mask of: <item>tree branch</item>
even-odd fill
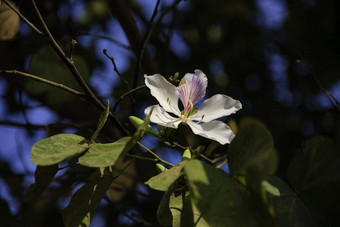
[[[137,57],[138,55],[140,46],[142,42],[141,36],[135,21],[130,12],[123,1],[121,0],[108,0],[110,5],[110,9],[113,15],[116,16],[126,35],[129,41],[132,50]],[[141,62],[142,67],[145,72],[145,73],[149,74],[154,73],[158,71],[156,66],[153,60],[147,51],[146,51],[144,57]]]
[[[98,99],[89,87],[79,72],[72,59],[67,57],[63,50],[60,47],[54,39],[40,13],[39,9],[38,9],[34,0],[31,0],[32,4],[35,11],[43,27],[47,39],[51,46],[55,51],[70,71],[75,78],[82,89],[96,107],[101,110],[105,110],[106,108],[104,104]],[[116,115],[111,112],[110,111],[110,116],[116,124],[121,131],[125,134],[128,135],[129,133],[125,128],[117,117]]]
[[[19,76],[21,76],[32,79],[39,82],[56,87],[73,94],[81,97],[85,99],[86,95],[62,84],[57,83],[46,79],[41,78],[37,76],[23,72],[15,70],[0,70],[0,75],[3,74]]]

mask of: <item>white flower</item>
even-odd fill
[[[220,94],[215,95],[203,102],[199,109],[193,106],[197,103],[204,97],[207,85],[207,76],[200,70],[195,70],[195,74],[187,73],[182,79],[178,87],[176,87],[159,74],[149,76],[145,75],[145,84],[150,89],[151,93],[158,101],[159,105],[151,106],[145,109],[145,114],[149,114],[152,107],[154,107],[150,117],[150,121],[159,125],[172,128],[177,128],[180,123],[184,123],[190,126],[190,127],[195,134],[214,140],[222,144],[230,143],[235,136],[231,129],[223,121],[214,120],[234,113],[242,108],[242,104],[228,96]],[[180,99],[184,107],[184,110],[180,111],[178,105],[178,99]],[[173,118],[169,113],[178,116]]]

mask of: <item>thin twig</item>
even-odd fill
[[[133,87],[134,89],[137,85],[137,78],[140,70],[141,64],[143,58],[144,52],[146,48],[148,42],[151,36],[154,26],[152,26],[154,20],[158,12],[158,8],[160,1],[161,0],[157,0],[154,10],[148,25],[147,31],[144,36],[142,42],[142,44],[140,48],[138,56],[137,63],[135,70],[133,85]]]
[[[113,112],[115,112],[117,107],[118,107],[119,104],[126,96],[131,94],[132,93],[144,88],[146,88],[146,85],[141,85],[143,86],[140,86],[136,88],[132,89],[129,91],[125,93],[121,96],[120,95],[120,99],[114,104],[113,108]]]
[[[125,154],[126,157],[137,159],[142,160],[156,162],[160,161],[156,158],[151,158],[135,155],[129,154]]]
[[[89,87],[79,72],[72,59],[68,58],[60,47],[54,39],[40,13],[39,9],[38,9],[34,0],[31,0],[32,4],[37,15],[43,27],[44,31],[51,46],[55,51],[64,63],[69,69],[85,93],[96,107],[101,110],[105,110],[106,106],[99,100]],[[116,124],[118,127],[124,134],[129,135],[129,133],[125,128],[117,117],[114,113],[110,112],[110,116]]]
[[[2,120],[4,121],[0,121],[0,125],[5,126],[21,127],[22,128],[38,130],[39,129],[44,129],[44,130],[48,127],[45,125],[38,125],[32,124],[28,125],[25,123],[11,122],[13,121]]]
[[[0,70],[0,76],[2,73],[5,74],[10,75],[21,76],[29,78],[42,83],[56,87],[73,94],[79,96],[80,96],[83,98],[87,97],[86,96],[85,94],[77,91],[73,89],[62,84],[57,83],[34,75],[19,71],[15,70]]]
[[[84,36],[89,36],[99,39],[104,39],[114,43],[119,46],[125,49],[130,50],[131,48],[131,46],[126,45],[120,42],[119,41],[103,35],[98,35],[90,33],[82,32],[83,33],[79,33],[75,36],[77,37]]]
[[[171,10],[182,0],[177,0],[170,6],[165,10],[162,12],[160,16],[154,24],[153,22],[158,12],[158,10],[159,0],[158,0],[154,9],[153,14],[149,22],[147,30],[143,38],[141,47],[139,52],[138,59],[135,71],[134,78],[134,82],[133,87],[134,89],[137,85],[137,80],[141,65],[142,60],[148,43],[154,30],[156,26],[170,10]]]
[[[113,57],[108,55],[107,53],[107,49],[103,49],[103,52],[105,56],[111,60],[113,67],[114,71],[116,72],[120,79],[122,83],[123,83],[127,90],[129,92],[128,82],[123,78],[118,69],[115,62]],[[134,103],[136,102],[135,98],[131,95],[133,93],[129,93],[129,95],[130,97],[132,102]],[[115,109],[114,110],[115,112]]]
[[[146,150],[155,157],[161,162],[172,167],[174,166],[173,164],[166,161],[161,158],[156,154],[152,151],[143,145],[138,141],[137,144]]]
[[[105,56],[111,60],[113,66],[113,70],[116,72],[120,79],[122,83],[123,83],[127,90],[129,90],[128,86],[128,82],[123,78],[118,69],[115,62],[113,57],[108,55],[107,53],[107,49],[103,49],[103,52]]]
[[[299,59],[295,62],[300,63],[306,65],[312,74],[316,82],[320,88],[321,90],[327,97],[334,107],[340,111],[340,104],[338,100],[336,99],[332,93],[325,89],[321,82],[318,78],[314,70],[313,69],[312,65],[300,59]]]
[[[42,32],[36,27],[25,17],[9,2],[6,0],[2,0],[20,17],[29,27],[30,27],[36,32],[40,35],[44,35],[44,33]]]

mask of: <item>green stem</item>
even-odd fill
[[[158,162],[159,160],[156,158],[151,158],[140,156],[130,154],[126,154],[125,156],[136,159],[148,161]]]
[[[161,162],[172,167],[174,167],[174,166],[173,164],[166,161],[162,159],[156,154],[152,151],[143,145],[139,142],[137,142],[137,144],[146,150],[155,157]]]

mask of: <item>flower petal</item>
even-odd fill
[[[207,84],[207,78],[205,74],[200,70],[195,70],[195,74],[188,73],[183,77],[178,88],[179,96],[184,106],[184,109],[186,113],[190,110],[191,106],[195,104],[201,100],[205,95]]]
[[[190,121],[187,122],[190,127],[194,133],[203,137],[214,140],[218,142],[223,145],[227,143],[230,143],[235,136],[234,134],[227,124],[226,124],[221,121],[214,120],[209,122],[199,124],[194,122]]]
[[[169,115],[164,108],[163,108],[159,105],[155,105],[147,107],[144,112],[146,115],[149,114],[153,106],[153,110],[150,117],[150,121],[156,124],[161,125],[167,127],[173,128],[177,128],[178,126],[182,121],[180,118],[176,118]]]
[[[237,100],[235,100],[228,96],[220,94],[217,94],[208,99],[205,100],[200,107],[196,114],[192,116],[188,119],[190,120],[194,120],[204,122],[208,122],[224,116],[227,116],[234,113],[240,109],[242,108],[242,104]]]
[[[180,115],[180,112],[178,106],[178,99],[179,95],[176,87],[169,82],[162,76],[160,74],[156,74],[151,76],[144,75],[145,81],[146,86],[150,89],[151,93],[151,95],[155,97],[161,106],[168,112],[175,113],[173,114]]]

